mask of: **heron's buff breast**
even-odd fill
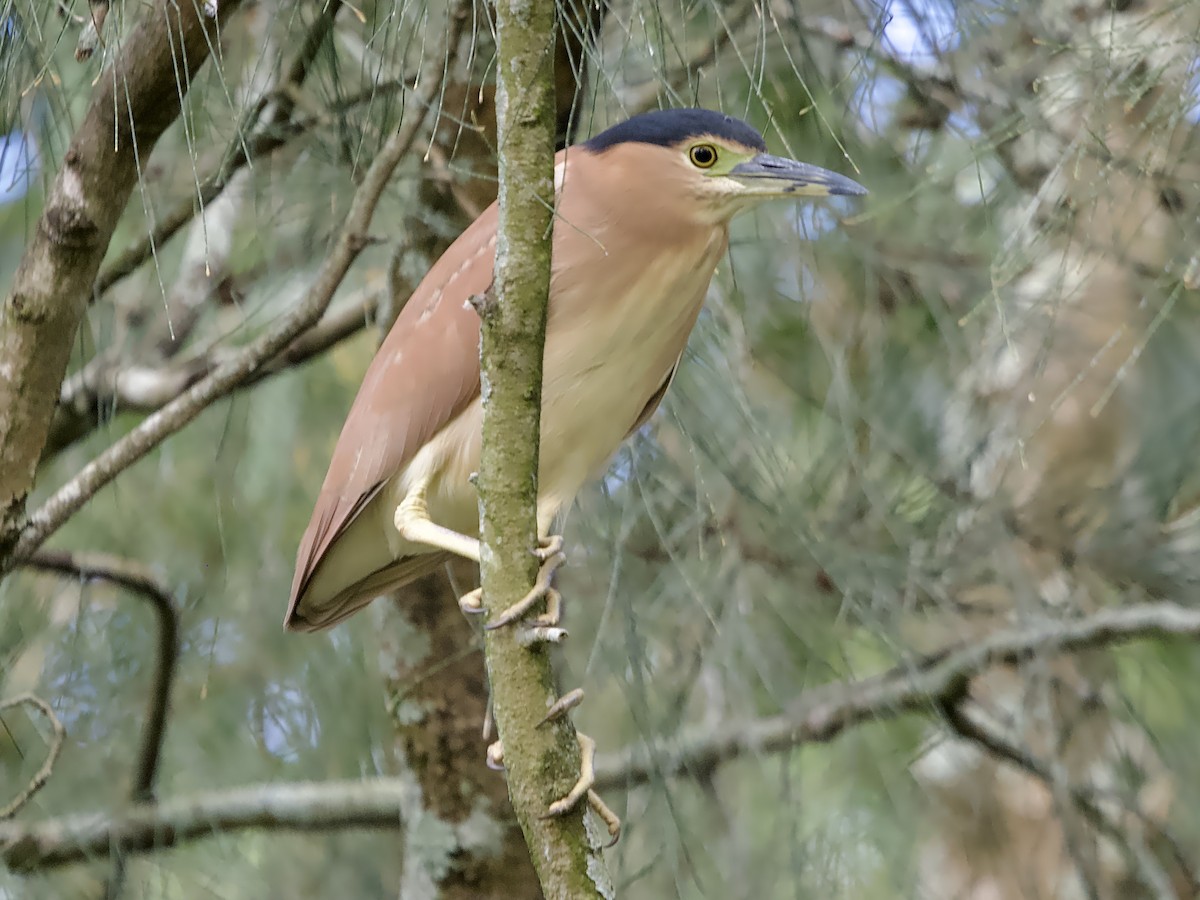
[[[608,261],[599,253],[593,266],[577,266],[569,273],[556,273],[547,325],[546,355],[544,361],[539,476],[539,526],[545,534],[558,510],[571,502],[582,486],[601,473],[645,407],[664,382],[683,349],[697,317],[715,268],[727,246],[724,228],[708,230],[670,248],[671,253],[625,268],[638,274],[612,296],[596,296],[597,285],[605,283],[601,269]],[[395,555],[422,550],[404,545],[390,525],[392,511],[416,480],[429,478],[428,506],[433,520],[466,534],[478,534],[477,492],[468,479],[479,467],[482,415],[478,397],[419,451],[386,491],[387,500],[379,505]],[[647,298],[667,298],[666,302],[646,302]]]

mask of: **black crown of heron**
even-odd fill
[[[704,109],[673,109],[640,114],[558,154],[556,161],[557,208],[544,363],[538,506],[539,533],[546,535],[554,517],[588,481],[601,474],[622,441],[650,417],[668,388],[727,242],[731,218],[770,199],[866,194],[866,189],[848,178],[805,163],[767,154],[763,135],[739,119]],[[302,632],[330,627],[381,595],[439,568],[451,553],[478,559],[478,500],[470,477],[478,468],[481,422],[478,352],[480,322],[468,299],[486,290],[492,281],[498,212],[494,203],[474,221],[431,268],[382,342],[349,413],[300,546],[285,625]]]

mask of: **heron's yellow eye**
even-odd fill
[[[704,169],[710,168],[716,163],[718,156],[717,149],[713,145],[705,143],[693,146],[689,151],[689,158],[692,163],[699,168]]]

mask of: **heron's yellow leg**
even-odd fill
[[[495,620],[487,622],[486,629],[494,630],[510,624],[523,616],[541,599],[546,598],[546,612],[534,621],[536,626],[552,627],[557,625],[561,617],[561,597],[551,585],[553,574],[567,559],[559,549],[543,561],[533,586],[525,596],[500,613]]]
[[[561,597],[551,585],[553,574],[565,561],[562,537],[555,535],[542,539],[534,553],[542,562],[535,584],[525,596],[502,612],[487,628],[494,629],[511,624],[522,617],[542,598],[546,601],[546,611],[534,620],[530,633],[534,640],[561,640],[566,632],[556,627],[561,617]],[[410,490],[395,511],[393,524],[404,539],[450,552],[479,563],[481,542],[433,522],[429,515],[426,501],[427,481],[420,481]],[[620,832],[620,820],[592,789],[595,782],[594,765],[596,742],[580,732],[577,736],[581,751],[581,770],[579,778],[569,793],[549,806],[546,816],[561,816],[573,810],[584,797],[605,823],[615,844]],[[582,689],[569,693],[552,705],[542,724],[559,718],[583,701]],[[466,613],[483,612],[481,589],[475,589],[459,599],[460,608]],[[488,747],[486,758],[489,767],[503,769],[503,744],[497,740]],[[485,721],[485,737],[490,730],[490,716]]]
[[[478,539],[472,538],[435,523],[430,518],[426,502],[427,479],[414,484],[396,509],[394,516],[394,526],[405,540],[447,551],[478,563],[480,559],[480,543]]]
[[[596,749],[595,740],[582,733],[576,733],[581,752],[581,769],[579,778],[567,795],[551,804],[543,817],[547,818],[561,816],[571,812],[585,796],[588,803],[605,824],[611,838],[610,847],[618,841],[621,831],[621,820],[592,788],[595,782],[594,762]],[[567,695],[554,705],[544,722],[558,718],[582,700],[582,690],[576,690]],[[504,755],[502,742],[497,740],[487,748],[486,759],[489,767],[498,770],[503,770]]]
[[[565,630],[557,627],[561,619],[562,598],[558,591],[551,587],[552,575],[565,560],[565,556],[561,551],[562,539],[559,535],[543,539],[533,554],[543,561],[534,585],[524,597],[501,612],[497,618],[485,626],[489,630],[494,630],[510,624],[522,617],[541,599],[545,598],[545,611],[534,619],[522,637],[522,643],[527,644],[542,642],[560,642],[567,634]],[[458,601],[461,610],[468,615],[476,615],[484,612],[482,588],[477,588],[462,596]]]

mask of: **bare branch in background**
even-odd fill
[[[61,404],[55,413],[44,456],[50,457],[89,433],[105,410],[130,413],[152,413],[162,408],[198,382],[236,359],[241,349],[217,345],[159,365],[125,364],[110,371],[101,369],[91,372],[99,381],[86,381],[81,374],[68,378],[63,387]],[[247,389],[274,375],[311,361],[341,342],[357,334],[371,323],[384,289],[363,290],[354,298],[329,311],[316,325],[300,334],[281,351],[264,363],[231,389],[231,393]]]
[[[401,779],[380,779],[287,784],[262,784],[177,798],[112,814],[101,813],[73,815],[29,825],[14,823],[0,824],[0,857],[12,871],[27,873],[105,858],[114,853],[139,853],[167,849],[202,838],[250,829],[265,831],[327,831],[350,828],[401,828],[401,806],[405,785]]]
[[[681,738],[654,752],[638,747],[596,760],[597,787],[621,789],[676,775],[697,775],[738,756],[785,751],[806,743],[829,741],[852,727],[915,712],[943,713],[964,698],[969,680],[991,666],[1015,664],[1039,655],[1080,652],[1141,639],[1200,638],[1200,612],[1168,604],[1143,604],[1099,613],[1077,621],[1006,631],[874,678],[815,689],[799,697],[794,713],[769,719],[736,722],[717,733]],[[356,827],[399,827],[404,784],[399,778],[367,781],[256,785],[177,798],[115,814],[74,815],[31,825],[0,824],[0,857],[13,871],[28,872],[104,857],[115,849],[129,854],[169,848],[202,837],[249,828],[309,831]],[[1020,751],[1002,745],[994,735],[982,738],[973,725],[964,734],[1012,763],[1040,777],[1048,777],[1044,767]],[[1078,788],[1080,801],[1094,806],[1101,798]]]
[[[30,692],[0,702],[0,712],[19,706],[29,706],[39,711],[50,724],[52,731],[45,759],[30,781],[17,796],[0,808],[0,820],[10,819],[17,814],[48,781],[65,742],[66,733],[63,725],[48,703]]]
[[[970,645],[953,648],[874,677],[815,688],[801,695],[788,713],[765,719],[733,722],[717,730],[667,739],[657,748],[636,747],[596,759],[596,789],[633,786],[672,776],[704,774],[725,761],[746,755],[785,751],[805,744],[828,742],[853,726],[914,713],[934,713],[965,698],[972,678],[995,666],[1017,664],[1032,658],[1113,646],[1139,639],[1200,638],[1200,611],[1168,603],[1148,603],[1103,611],[1075,621],[1055,622],[998,632]]]
[[[171,691],[179,650],[179,620],[172,597],[146,569],[135,562],[106,554],[79,554],[61,551],[44,550],[36,553],[21,564],[31,570],[57,574],[85,581],[95,579],[116,585],[148,600],[156,613],[158,642],[151,688],[131,788],[131,797],[136,803],[152,800],[165,732]]]
[[[220,195],[246,165],[277,150],[303,131],[292,119],[298,89],[304,84],[318,52],[332,31],[335,19],[344,4],[338,0],[320,4],[320,11],[308,29],[302,42],[279,84],[274,90],[257,98],[247,111],[216,170],[200,182],[198,197],[190,197],[158,221],[153,231],[126,249],[96,277],[95,296],[101,295],[148,260],[156,248],[168,241],[202,209]]]
[[[460,1],[452,8],[445,52],[432,57],[429,70],[420,79],[420,86],[409,95],[402,127],[387,140],[373,161],[355,195],[335,243],[303,300],[268,332],[237,353],[234,358],[181,394],[84,467],[73,479],[56,491],[25,523],[12,556],[19,560],[30,554],[105,485],[254,374],[320,319],[349,269],[368,242],[367,231],[380,197],[397,165],[407,155],[417,137],[458,51],[468,4]]]

